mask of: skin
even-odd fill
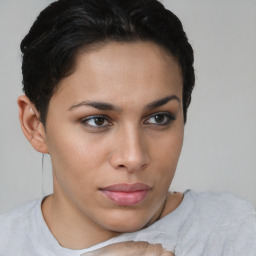
[[[143,255],[150,256],[173,256],[175,255],[171,252],[166,251],[160,244],[150,244],[146,242],[135,242],[129,241],[127,242],[122,242],[114,244],[111,244],[102,248],[95,250],[94,251],[82,254],[82,256],[103,256],[101,255],[108,256],[139,256]]]
[[[184,129],[182,105],[182,77],[180,68],[175,59],[162,48],[151,42],[120,43],[112,42],[96,50],[80,54],[77,58],[76,68],[73,74],[62,80],[58,85],[58,89],[50,100],[45,128],[39,121],[39,114],[26,96],[21,96],[18,101],[20,109],[20,119],[23,131],[34,148],[40,152],[50,154],[53,168],[53,174],[54,194],[48,197],[43,201],[42,208],[43,215],[51,232],[62,246],[72,249],[80,249],[92,246],[124,232],[130,232],[139,230],[153,223],[173,210],[179,205],[182,199],[182,193],[168,194],[168,190],[173,178],[182,146]],[[111,185],[121,183],[131,184],[138,182],[145,184],[151,187],[145,198],[140,203],[130,206],[121,206],[114,203],[102,193],[101,188]],[[112,109],[98,109],[98,105],[90,105],[92,101],[111,104]],[[161,106],[154,106],[157,101],[168,98]],[[92,119],[96,115],[105,116],[99,120]],[[167,201],[164,209],[164,202],[167,197]]]

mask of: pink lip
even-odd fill
[[[130,206],[135,205],[139,203],[144,200],[148,193],[152,188],[149,186],[145,184],[141,183],[136,183],[132,184],[116,184],[102,188],[101,190],[104,195],[105,195],[112,201],[116,204],[122,206]]]

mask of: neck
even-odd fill
[[[82,216],[77,209],[76,209],[66,200],[64,198],[60,199],[53,195],[49,195],[42,203],[42,211],[44,219],[49,229],[55,238],[59,243],[62,247],[76,250],[80,249],[84,249],[107,240],[118,235],[118,233],[106,230],[98,226],[87,216]]]
[[[98,225],[88,216],[82,215],[80,211],[69,202],[65,197],[61,196],[59,197],[53,194],[47,197],[42,203],[42,212],[46,223],[49,229],[53,235],[62,247],[75,250],[84,249],[105,241],[118,235],[119,233],[107,230],[102,227],[102,228]],[[158,220],[164,217],[171,212],[177,208],[181,202],[183,198],[183,193],[169,193],[164,202],[163,200],[162,206],[154,216],[145,227],[149,226]]]

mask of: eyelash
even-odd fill
[[[113,125],[109,118],[103,115],[93,115],[95,116],[90,116],[85,118],[81,120],[81,122],[84,126],[89,127],[95,129],[105,129],[108,127]],[[172,114],[168,112],[159,112],[149,116],[144,123],[147,124],[157,126],[157,127],[162,126],[167,126],[173,121],[176,119],[175,115]],[[158,123],[157,122],[153,123],[149,123],[148,121],[153,118],[157,118],[158,115],[158,117],[160,116],[164,118],[164,119],[162,122]],[[94,121],[94,124],[97,119],[100,119],[100,121],[103,121],[103,125],[93,125],[89,124],[90,120]],[[108,123],[104,125],[104,124],[107,120]],[[156,119],[155,120],[156,122]]]
[[[100,129],[108,127],[113,125],[112,124],[109,119],[109,118],[103,115],[93,115],[95,116],[90,116],[81,120],[81,123],[85,126],[92,128]],[[106,125],[93,125],[89,124],[89,121],[94,120],[94,124],[97,119],[102,119],[102,121],[106,121],[109,123]]]
[[[158,117],[160,116],[164,118],[164,121],[161,123],[156,123],[151,125],[160,126],[167,126],[173,121],[176,119],[175,115],[172,114],[168,112],[159,112],[157,113],[156,113],[150,116],[147,120],[150,120],[152,118],[156,118],[158,115]]]

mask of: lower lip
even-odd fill
[[[144,200],[147,195],[147,194],[149,191],[150,190],[145,190],[126,192],[116,191],[102,190],[103,194],[104,194],[112,201],[116,204],[122,206],[132,206],[138,204]]]

